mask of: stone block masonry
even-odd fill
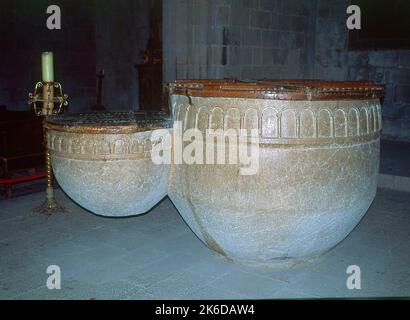
[[[319,0],[317,4],[317,14],[315,39],[315,68],[314,77],[329,80],[371,80],[386,84],[386,92],[383,105],[383,137],[387,139],[410,141],[410,50],[390,50],[372,51],[368,50],[352,51],[347,50],[347,31],[345,26],[346,16],[345,11],[350,1],[345,0],[339,1],[331,1]]]
[[[309,78],[313,75],[314,51],[309,49],[309,39],[314,33],[314,26],[310,21],[316,10],[315,1],[294,0],[290,1],[269,1],[257,0],[253,1],[239,0],[173,0],[164,2],[164,26],[164,42],[165,58],[169,63],[165,65],[165,80],[172,80],[178,78],[192,78],[192,75],[197,75],[201,78],[211,78],[217,68],[219,77],[234,77],[243,79],[250,78],[304,77]],[[202,30],[190,40],[188,32],[174,34],[173,24],[178,23],[178,29],[192,30]],[[197,59],[188,59],[184,57],[202,56],[206,47],[211,49],[206,51],[209,56],[198,63]]]
[[[371,80],[386,84],[386,94],[383,105],[383,137],[389,139],[410,140],[410,50],[350,51],[347,46],[346,9],[349,4],[348,0],[315,0],[309,1],[295,0],[168,0],[164,4],[164,35],[165,81],[186,78],[237,78],[241,79],[258,78],[314,78],[328,80]],[[201,30],[192,37],[190,30]],[[192,58],[198,56],[202,59]]]

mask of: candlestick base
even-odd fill
[[[46,199],[43,203],[42,205],[33,209],[33,213],[40,213],[49,216],[55,213],[70,213],[71,211],[58,203],[54,198],[53,192],[53,188],[51,187],[47,187],[46,192]]]

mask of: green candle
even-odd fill
[[[42,81],[45,82],[50,82],[54,81],[53,59],[53,53],[51,52],[43,52],[41,58],[42,56]]]

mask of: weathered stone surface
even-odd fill
[[[259,129],[259,170],[256,175],[243,176],[239,174],[240,165],[221,165],[193,164],[171,165],[168,194],[186,222],[200,239],[214,250],[231,259],[246,262],[268,263],[301,260],[319,255],[336,245],[349,234],[367,211],[376,193],[379,158],[379,134],[381,127],[381,111],[378,99],[358,100],[299,101],[213,97],[209,98],[174,95],[172,99],[174,118],[186,124],[194,124],[194,128],[224,128],[249,129],[253,127]],[[223,114],[223,120],[215,120],[217,114]],[[235,114],[239,115],[236,120],[231,116]]]
[[[54,125],[48,128],[48,148],[50,148],[53,171],[58,182],[64,191],[78,204],[96,214],[107,216],[125,216],[141,214],[147,212],[167,194],[167,185],[168,165],[155,165],[151,158],[151,151],[153,146],[162,142],[161,138],[152,142],[150,128],[136,128],[131,125],[121,126],[109,126],[108,133],[104,126],[105,122],[91,124],[86,124],[73,130],[69,124]],[[105,129],[98,132],[98,127]]]

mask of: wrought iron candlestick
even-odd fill
[[[61,84],[59,82],[49,81],[45,82],[38,82],[35,86],[34,93],[29,93],[29,104],[32,104],[34,111],[37,116],[45,116],[56,115],[62,113],[63,107],[68,105],[68,95],[63,93]],[[43,103],[40,109],[37,104],[39,102]],[[58,106],[55,110],[54,106],[57,102]]]
[[[45,76],[45,65],[43,59],[43,81],[37,83],[35,86],[34,93],[29,93],[29,104],[32,104],[36,115],[45,117],[62,113],[63,107],[68,105],[68,95],[63,93],[61,84],[58,82],[54,82],[53,76]],[[68,210],[59,204],[57,202],[54,198],[53,191],[53,185],[51,161],[47,138],[47,133],[45,128],[43,128],[44,136],[44,143],[46,159],[46,173],[47,177],[46,200],[41,206],[34,209],[33,211],[42,213],[46,215],[50,215],[57,212],[67,212]],[[53,70],[52,63],[52,54],[51,57],[51,75]],[[41,102],[41,107],[37,104]],[[45,77],[47,81],[44,81]]]

